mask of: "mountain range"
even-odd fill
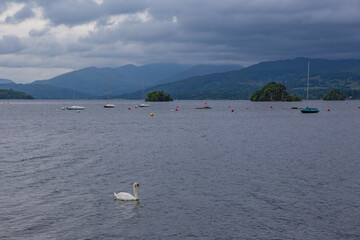
[[[69,99],[73,98],[74,90],[76,98],[84,99],[85,98],[104,98],[107,94],[108,82],[111,96],[113,96],[132,92],[157,85],[161,83],[173,82],[184,78],[209,74],[216,72],[226,72],[232,70],[244,68],[240,65],[193,65],[170,64],[158,63],[160,64],[150,64],[141,66],[127,65],[116,68],[101,68],[91,67],[77,70],[57,76],[53,78],[45,80],[38,80],[28,84],[17,84],[9,80],[0,81],[0,88],[7,89],[11,89],[25,92],[39,99]]]
[[[260,89],[267,84],[271,82],[283,83],[287,88],[289,93],[305,98],[306,97],[307,75],[307,65],[310,61],[310,99],[321,99],[327,91],[335,88],[339,88],[355,98],[360,98],[360,60],[334,60],[299,58],[295,59],[263,62],[238,70],[193,77],[170,83],[166,83],[145,89],[145,94],[155,90],[162,90],[168,93],[175,99],[249,99],[256,89]],[[131,94],[125,94],[117,97],[121,98],[134,99],[139,98],[141,94],[138,91]]]
[[[29,84],[17,84],[9,82],[1,84],[0,88],[11,89],[28,93],[39,99],[72,99],[75,90],[75,97],[84,99],[105,98],[107,91],[107,82],[110,86],[110,94],[112,98],[138,99],[145,98],[146,94],[155,90],[162,90],[170,94],[173,99],[249,99],[255,90],[259,89],[271,82],[276,82],[284,84],[290,94],[304,98],[306,94],[307,72],[307,66],[310,61],[310,99],[321,99],[328,90],[338,88],[355,98],[360,98],[360,60],[354,59],[333,60],[301,58],[294,59],[261,62],[244,68],[239,65],[198,65],[194,66],[175,64],[150,64],[142,66],[128,65],[117,68],[97,68],[93,67],[81,69],[60,75],[50,79],[36,81]]]
[[[15,83],[11,80],[7,79],[1,79],[0,77],[0,84],[2,84]]]

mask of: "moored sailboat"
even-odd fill
[[[107,104],[104,105],[104,108],[115,108],[115,105],[114,104],[110,104],[109,101],[109,80],[108,78],[108,82],[107,95]]]
[[[73,106],[65,108],[68,110],[83,110],[86,108],[82,106],[79,106],[75,105],[75,78],[74,80],[73,95]]]
[[[318,113],[319,111],[319,109],[317,108],[311,108],[307,106],[307,107],[301,110],[302,113]],[[307,79],[307,102],[308,104],[309,96],[309,75],[310,63],[308,60],[308,64]]]

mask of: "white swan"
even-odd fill
[[[115,197],[119,200],[128,201],[134,201],[138,200],[138,194],[136,188],[137,186],[140,190],[140,186],[138,182],[135,182],[133,185],[134,196],[129,193],[125,192],[121,192],[117,193],[114,192]]]

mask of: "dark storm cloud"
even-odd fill
[[[133,42],[167,50],[170,53],[177,50],[183,52],[188,50],[190,58],[192,52],[196,53],[203,52],[203,59],[217,57],[222,55],[227,56],[226,60],[240,61],[245,57],[254,61],[265,59],[284,58],[301,56],[318,57],[337,57],[342,54],[346,57],[360,57],[359,47],[360,34],[358,30],[360,26],[359,1],[348,1],[342,2],[329,0],[325,1],[283,1],[279,0],[267,1],[252,1],[150,1],[146,9],[152,17],[151,21],[142,23],[132,22],[109,29],[99,27],[85,40],[100,43],[108,43],[120,41],[127,43]],[[176,22],[171,21],[175,15]],[[162,46],[157,46],[159,42]],[[175,46],[179,49],[171,48]]]
[[[105,0],[102,4],[99,4],[94,1],[90,0],[85,1],[73,0],[56,0],[52,1],[40,1],[39,3],[44,9],[45,17],[47,18],[55,25],[63,24],[71,26],[79,24],[87,23],[93,21],[97,21],[112,15],[121,14],[133,13],[139,11],[143,11],[146,6],[142,0],[136,1]]]
[[[187,7],[190,11],[185,10],[177,14],[179,29],[189,38],[182,40],[207,45],[223,45],[240,54],[245,54],[256,58],[269,57],[283,57],[305,55],[319,55],[330,54],[334,51],[330,46],[337,45],[358,51],[359,31],[359,14],[358,16],[359,4],[352,0],[352,5],[347,6],[334,1],[318,1],[314,4],[309,1],[234,1],[233,4],[213,3],[207,4],[205,8],[191,5]],[[200,10],[197,15],[194,9]]]
[[[356,0],[337,1],[339,0],[226,0],[222,1],[212,0],[177,0],[173,1],[163,0],[145,0],[133,1],[111,0],[96,1],[90,0],[28,0],[30,1],[15,1],[24,4],[23,8],[7,21],[17,22],[33,16],[33,7],[41,8],[44,20],[48,21],[47,26],[29,31],[29,35],[35,39],[37,46],[48,45],[41,43],[41,37],[45,36],[43,41],[51,42],[51,34],[53,27],[66,26],[70,28],[89,23],[95,23],[95,27],[79,38],[76,42],[63,39],[58,44],[62,46],[56,55],[81,53],[81,56],[101,58],[106,59],[121,58],[125,61],[134,62],[140,64],[151,61],[194,62],[247,62],[252,63],[264,60],[290,58],[301,56],[308,57],[345,58],[360,58],[360,1]],[[114,23],[112,19],[120,16],[124,18],[118,23]],[[37,48],[37,52],[47,52],[42,50]],[[1,2],[0,5],[6,6],[6,2]],[[50,48],[49,53],[56,54]]]

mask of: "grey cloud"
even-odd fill
[[[163,51],[171,51],[171,47],[178,43],[183,43],[181,51],[190,50],[188,58],[192,58],[191,52],[199,53],[199,48],[206,49],[214,49],[215,52],[203,52],[202,60],[213,56],[227,55],[234,61],[241,61],[242,56],[248,56],[258,60],[277,57],[281,58],[303,56],[318,57],[336,55],[341,51],[347,53],[352,51],[355,57],[360,57],[360,53],[355,51],[358,47],[359,34],[357,30],[360,26],[359,17],[356,13],[360,8],[356,1],[350,1],[352,5],[346,6],[338,1],[313,1],[189,1],[152,1],[148,9],[149,13],[153,16],[153,20],[145,23],[132,23],[111,29],[99,28],[93,32],[88,40],[98,44],[116,42],[135,43],[141,45],[148,46],[152,43],[162,43]],[[176,16],[178,20],[176,24],[171,23],[172,16]],[[349,16],[345,13],[354,13]],[[221,49],[216,46],[223,46]]]
[[[16,0],[4,0],[0,2],[0,13],[2,13],[10,3],[21,3],[25,5],[22,10],[15,14],[15,16],[8,18],[6,22],[16,21],[20,21],[32,16],[33,16],[32,7],[41,7],[44,11],[45,16],[44,17],[51,21],[52,25],[60,25],[62,24],[72,26],[98,20],[112,15],[134,13],[144,11],[148,6],[148,0],[139,0],[135,1],[121,0],[104,0],[102,4],[98,4],[92,0]]]
[[[20,51],[25,48],[24,47],[24,46],[18,37],[13,35],[4,35],[0,41],[0,54],[4,54],[15,53]]]
[[[84,53],[85,51],[85,53],[91,50],[92,48],[91,46],[83,44],[71,44],[73,45],[68,45],[66,49],[66,51],[71,52],[80,52]]]
[[[188,63],[235,62],[239,63],[298,57],[360,58],[360,5],[358,0],[348,0],[344,2],[336,0],[319,0],[315,1],[305,0],[200,0],[196,1],[190,0],[147,0],[131,1],[105,0],[100,5],[90,0],[32,0],[23,2],[27,5],[12,18],[17,21],[31,17],[31,6],[37,6],[43,9],[45,19],[50,22],[48,27],[42,30],[33,30],[29,32],[31,41],[27,45],[30,49],[28,54],[56,55],[56,61],[66,62],[60,58],[75,58],[71,63],[96,65],[100,62],[105,65],[130,62],[139,64],[164,61]],[[51,28],[56,25],[74,26],[96,21],[96,27],[88,36],[80,38],[77,43],[67,43],[66,39],[59,42],[51,36]],[[139,13],[146,11],[152,16],[148,22],[142,22],[135,18],[128,18],[125,22],[115,26],[109,26],[109,18],[114,15]],[[56,48],[49,48],[50,41],[55,41]],[[175,15],[177,22],[171,21]]]
[[[144,10],[146,6],[146,1],[104,0],[103,4],[98,4],[92,1],[68,0],[56,1],[41,1],[41,5],[45,11],[45,17],[47,18],[55,25],[63,24],[71,26],[79,24],[87,23],[87,22],[100,20],[104,17],[107,17],[113,15],[122,14],[133,13]]]
[[[16,23],[21,22],[25,20],[34,16],[35,15],[32,9],[33,5],[32,7],[31,4],[25,4],[24,7],[13,16],[11,17],[7,17],[5,21],[8,23]]]
[[[42,36],[48,32],[49,32],[51,28],[48,26],[40,30],[34,30],[34,29],[29,31],[29,35],[33,37],[37,37]]]

